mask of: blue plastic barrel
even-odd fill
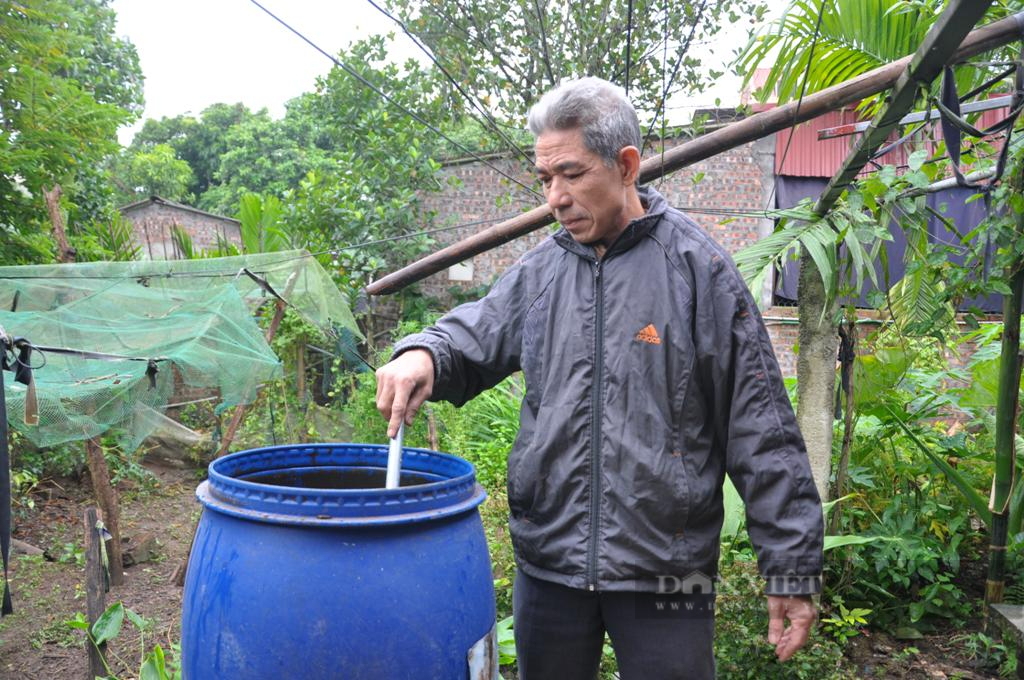
[[[183,598],[182,629],[182,666],[185,680],[321,679],[350,678],[373,680],[496,678],[495,611],[492,575],[484,530],[476,507],[487,497],[468,462],[450,455],[419,449],[404,449],[401,488],[383,489],[388,447],[356,444],[321,444],[267,447],[236,453],[214,461],[196,494],[205,508],[192,547]]]

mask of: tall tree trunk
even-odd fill
[[[805,252],[801,257],[798,300],[799,330],[799,350],[797,363],[798,391],[797,421],[806,444],[814,480],[823,501],[828,499],[833,433],[833,420],[838,334],[832,322],[835,311],[835,302],[829,303],[821,277],[811,257]]]

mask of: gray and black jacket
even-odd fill
[[[653,591],[698,572],[711,577],[716,574],[723,512],[723,478],[727,471],[746,504],[747,526],[771,594],[818,592],[822,564],[823,516],[804,446],[763,321],[731,258],[699,227],[651,188],[642,188],[645,215],[631,222],[601,260],[561,229],[507,270],[484,299],[457,307],[431,327],[398,343],[395,354],[416,347],[431,351],[436,372],[432,399],[462,404],[517,370],[523,370],[526,387],[518,435],[509,457],[508,486],[511,534],[520,568],[529,575],[576,588]]]

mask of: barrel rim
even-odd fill
[[[222,513],[259,521],[310,526],[363,526],[406,523],[441,518],[473,509],[486,499],[486,493],[476,481],[474,468],[470,463],[450,454],[423,449],[407,448],[403,450],[402,470],[445,476],[440,481],[392,489],[323,489],[283,486],[247,481],[238,477],[271,470],[285,470],[297,467],[366,467],[386,469],[388,447],[376,444],[346,443],[319,443],[315,444],[293,444],[256,448],[238,452],[212,461],[208,467],[209,479],[198,486],[197,496],[204,506]]]

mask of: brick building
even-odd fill
[[[136,242],[142,249],[143,257],[150,259],[177,259],[181,256],[172,238],[173,227],[181,227],[189,236],[195,249],[209,250],[217,247],[219,240],[241,246],[240,222],[235,219],[210,213],[156,196],[151,197],[119,208],[119,212],[131,223]]]

